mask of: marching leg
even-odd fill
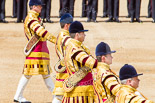
[[[51,75],[42,75],[45,83],[48,89],[52,92],[53,92],[54,86],[54,84],[50,76]]]
[[[14,97],[14,102],[18,102],[27,103],[31,103],[31,102],[26,100],[23,96],[23,92],[28,82],[31,77],[32,76],[27,76],[27,77],[26,79],[25,75],[23,75],[20,80],[18,85],[16,93]]]

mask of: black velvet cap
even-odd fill
[[[96,56],[100,56],[109,54],[117,52],[115,51],[111,51],[111,50],[108,44],[103,42],[100,42],[96,47],[96,51],[95,52]]]
[[[81,22],[77,21],[73,21],[75,22],[71,23],[69,30],[69,33],[73,33],[82,32],[87,32],[89,30],[84,30],[84,28]]]
[[[135,77],[142,75],[143,75],[143,73],[139,74],[137,74],[137,72],[135,68],[131,65],[126,64],[120,69],[119,76],[120,80],[122,80]]]

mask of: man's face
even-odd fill
[[[81,42],[83,42],[85,38],[85,36],[86,36],[84,32],[80,32],[79,34],[78,32],[78,40]]]
[[[104,56],[105,58],[103,62],[109,65],[112,64],[112,60],[113,58],[111,54],[108,54]]]
[[[131,80],[130,85],[131,86],[136,89],[137,89],[139,85],[139,81],[141,80],[138,79],[138,75],[137,77],[133,77]]]
[[[37,13],[41,13],[42,7],[41,5],[34,5],[33,8],[33,10],[37,12]]]

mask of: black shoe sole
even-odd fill
[[[16,100],[14,100],[14,102],[19,102]]]
[[[30,101],[22,102],[20,102],[14,99],[14,102],[19,103],[32,103]]]

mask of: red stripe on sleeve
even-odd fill
[[[47,31],[45,31],[42,36],[43,38],[47,33]]]
[[[144,103],[145,103],[146,100],[145,100],[143,101],[141,102]]]
[[[65,44],[68,38],[69,39],[71,37],[66,37],[63,43],[62,42],[62,46],[65,46]]]
[[[35,33],[37,31],[40,26],[37,26],[34,31]]]
[[[130,100],[129,103],[133,100],[132,99],[136,97],[137,96],[133,96]]]
[[[37,20],[33,20],[29,22],[28,27],[29,29],[31,25],[34,21],[35,21]]]
[[[111,77],[115,77],[113,75],[110,75],[106,76],[104,80],[102,82],[103,85],[106,85],[104,84],[107,79]],[[102,76],[103,76],[103,75],[102,74]]]
[[[112,89],[117,85],[113,85],[110,87],[110,91],[112,91]]]
[[[86,62],[89,57],[89,56],[85,58],[84,58],[82,62],[83,67],[84,66]]]
[[[61,46],[63,55],[64,57],[64,51],[63,46],[64,48],[66,41],[71,37],[69,37],[65,38],[65,39]]]
[[[75,53],[74,54],[72,57],[75,61],[76,56],[82,51],[79,51]]]
[[[94,64],[93,68],[96,68],[98,63],[97,59]]]

